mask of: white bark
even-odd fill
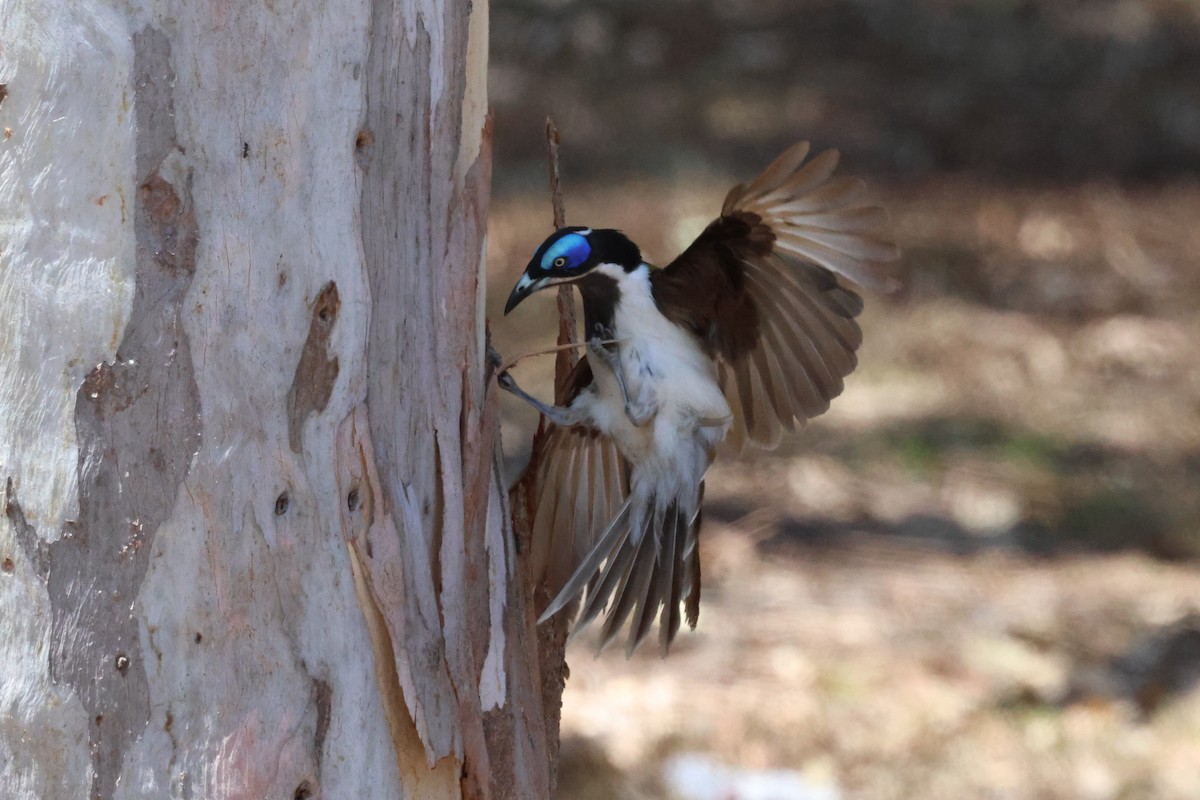
[[[5,798],[544,797],[549,777],[531,624],[520,589],[494,456],[495,409],[482,364],[482,252],[490,163],[485,115],[486,7],[406,0],[299,4],[268,0],[223,3],[0,0],[0,128],[0,222],[0,480],[6,507],[0,526],[0,785]]]

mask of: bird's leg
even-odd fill
[[[622,395],[626,415],[635,426],[639,427],[646,423],[653,414],[649,411],[639,413],[632,402],[624,380],[623,373],[618,356],[606,347],[598,336],[588,340],[587,345],[588,353],[597,363],[605,365],[614,376]]]
[[[554,424],[560,427],[567,428],[582,424],[586,421],[585,416],[580,410],[569,407],[555,406],[544,403],[526,392],[519,386],[509,372],[506,371],[498,375],[497,380],[500,387],[528,403],[536,409]]]

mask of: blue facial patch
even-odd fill
[[[553,244],[544,254],[540,265],[542,269],[547,271],[554,270],[575,269],[583,265],[590,255],[591,248],[587,238],[577,232],[565,235]]]

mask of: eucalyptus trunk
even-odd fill
[[[495,384],[484,361],[483,248],[490,176],[486,4],[368,0],[344,3],[0,0],[0,480],[6,507],[0,527],[0,791],[4,798],[329,798],[548,797],[551,770],[533,630],[498,469]]]

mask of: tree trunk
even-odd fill
[[[269,0],[223,3],[0,0],[0,344],[0,474],[6,517],[0,524],[0,785],[4,798],[548,798],[550,773],[534,636],[496,461],[496,388],[483,362],[483,243],[491,171],[486,100],[487,4],[370,2],[295,4]]]

